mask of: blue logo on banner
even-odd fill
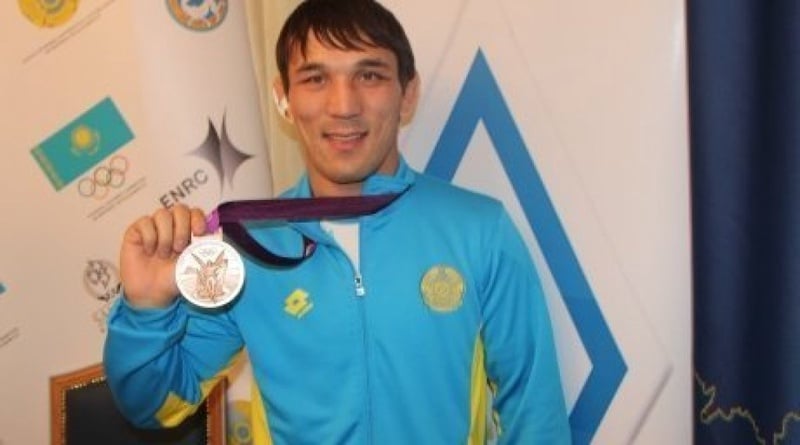
[[[576,444],[588,444],[596,432],[627,370],[627,366],[599,307],[529,152],[482,52],[479,50],[426,168],[426,172],[448,180],[452,180],[478,124],[482,121],[540,246],[591,362],[592,369],[570,415],[573,439]]]
[[[0,282],[0,295],[4,294],[6,290],[6,288],[2,282]]]

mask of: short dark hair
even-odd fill
[[[403,90],[414,77],[416,72],[413,53],[403,27],[391,12],[374,0],[305,0],[292,12],[283,25],[276,44],[276,62],[285,91],[289,89],[288,68],[290,55],[296,47],[305,57],[308,39],[311,31],[320,42],[336,48],[346,50],[357,50],[366,46],[385,48],[393,52],[397,59],[399,80]]]

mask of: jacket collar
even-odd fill
[[[401,155],[397,171],[393,175],[375,174],[367,178],[362,189],[362,195],[372,195],[398,193],[403,193],[413,185],[416,179],[416,173],[407,164]],[[333,242],[329,235],[322,230],[318,221],[290,223],[303,233],[315,240],[325,242]],[[307,174],[305,172],[294,186],[280,196],[284,198],[307,198],[312,197],[310,185]],[[379,216],[389,211],[395,203],[392,204],[370,217]]]
[[[401,156],[396,172],[392,175],[374,174],[367,178],[363,186],[362,195],[373,195],[393,193],[401,193],[408,189],[415,181],[416,175],[414,171],[410,168]],[[281,196],[285,198],[308,198],[312,196],[310,185],[307,174],[305,172],[294,186]]]

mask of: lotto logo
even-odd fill
[[[308,292],[298,289],[290,294],[285,300],[285,305],[284,309],[286,313],[298,319],[304,316],[313,308],[313,304],[310,300]]]

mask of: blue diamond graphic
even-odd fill
[[[592,365],[592,369],[569,416],[574,444],[589,444],[596,432],[627,371],[627,367],[555,210],[533,160],[482,51],[479,49],[453,108],[425,169],[426,172],[449,181],[453,179],[478,124],[482,121],[523,210],[525,216],[539,244]]]

